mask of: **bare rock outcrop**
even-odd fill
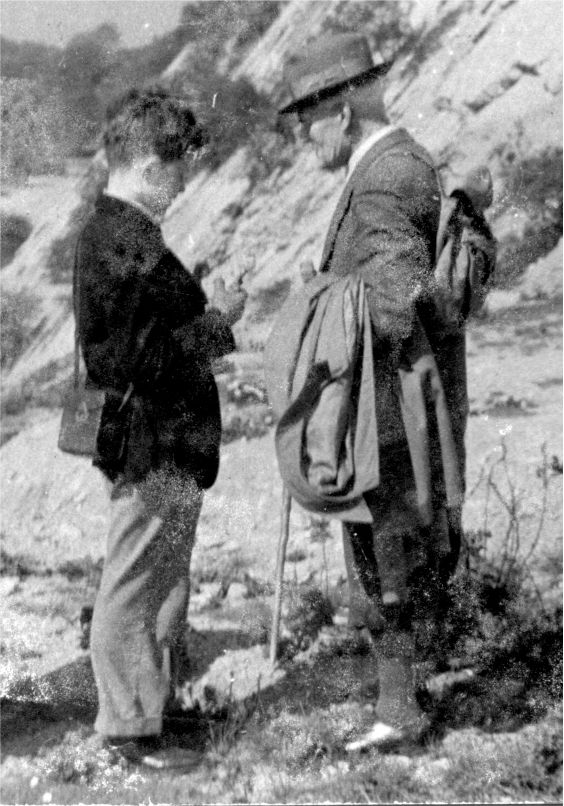
[[[486,161],[494,174],[496,197],[491,213],[495,235],[498,221],[502,238],[524,238],[527,213],[507,181],[507,172],[523,160],[551,149],[561,153],[562,106],[561,0],[480,0],[457,4],[442,0],[419,0],[401,5],[409,11],[411,32],[388,77],[387,102],[392,122],[410,130],[436,157],[446,185],[471,165]],[[164,225],[165,238],[189,268],[205,258],[211,265],[210,290],[216,275],[230,282],[243,266],[249,269],[245,283],[249,296],[245,317],[238,327],[239,342],[244,349],[263,345],[273,315],[299,275],[299,264],[306,260],[318,261],[326,227],[345,177],[320,171],[309,148],[289,148],[287,155],[264,172],[265,159],[251,149],[243,148],[216,170],[199,172],[171,210]],[[68,286],[51,284],[47,268],[62,243],[70,243],[88,199],[79,199],[55,219],[35,229],[3,274],[3,281],[33,288],[43,299],[34,342],[4,377],[5,390],[18,386],[41,367],[70,355],[72,343]],[[339,16],[347,11],[347,2],[294,2],[289,3],[241,64],[233,77],[246,77],[275,100],[280,96],[283,61],[325,30],[338,28]],[[181,57],[167,71],[183,70]]]

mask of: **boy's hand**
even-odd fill
[[[228,322],[229,326],[233,326],[242,317],[248,295],[239,280],[238,284],[227,289],[223,278],[216,278],[214,281],[213,293],[210,302],[210,306],[220,311],[224,316]]]

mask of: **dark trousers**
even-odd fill
[[[415,486],[408,450],[381,453],[381,484],[365,496],[373,518],[373,524],[343,523],[343,538],[350,596],[349,625],[357,628],[366,627],[376,637],[397,629],[410,631],[418,627],[417,633],[431,642],[446,606],[446,583],[458,557],[459,532],[444,506],[435,506],[434,522],[429,526],[422,525],[417,507]]]

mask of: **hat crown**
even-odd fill
[[[360,76],[388,68],[381,60],[375,65],[366,36],[355,34],[339,34],[323,37],[306,46],[307,52],[290,60],[285,68],[284,76],[292,101],[279,111],[289,111],[312,100],[316,94],[337,87]]]

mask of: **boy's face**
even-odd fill
[[[184,190],[186,179],[186,164],[183,159],[165,162],[155,157],[151,162],[145,172],[145,177],[151,189],[155,208],[160,214],[164,213],[178,195]]]

